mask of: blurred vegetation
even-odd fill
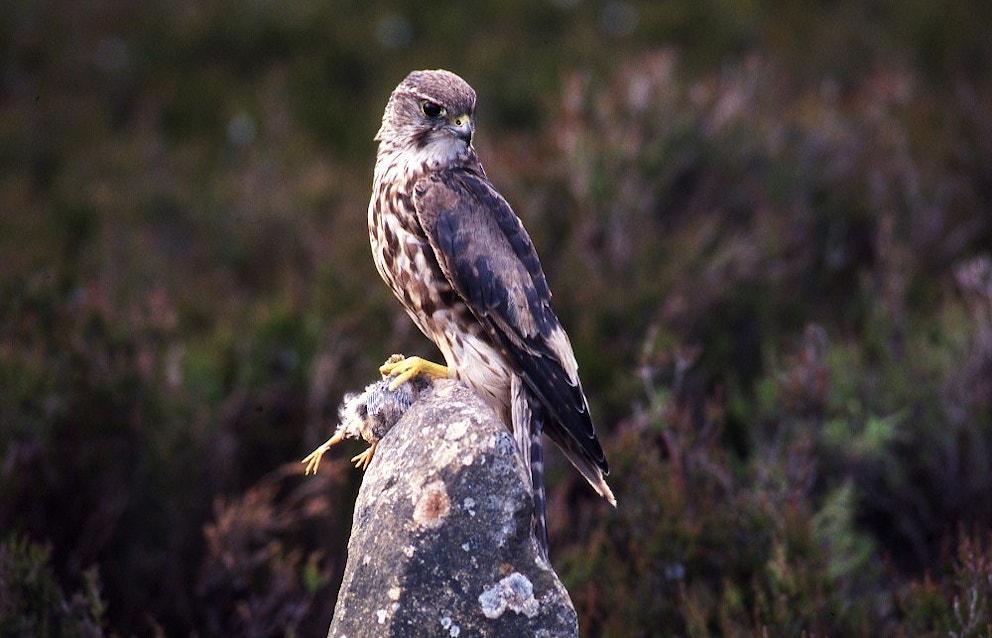
[[[32,543],[21,537],[13,536],[0,543],[0,636],[61,636],[86,638],[103,636],[102,618],[106,604],[101,600],[99,577],[94,567],[84,573],[83,590],[67,598],[52,572],[50,564],[50,548]]]
[[[610,459],[620,508],[611,512],[553,457],[549,497],[553,557],[574,598],[584,635],[984,636],[992,634],[992,70],[992,4],[975,0],[776,2],[475,1],[427,8],[412,3],[102,2],[3,2],[0,44],[0,635],[323,635],[334,606],[358,477],[341,458],[306,480],[293,463],[326,437],[342,393],[363,386],[390,352],[435,355],[379,281],[369,257],[365,220],[377,123],[390,90],[413,68],[449,67],[480,92],[478,147],[491,177],[528,225],[554,289]]]

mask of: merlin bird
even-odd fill
[[[569,340],[551,306],[551,293],[530,237],[508,203],[491,184],[472,145],[476,92],[460,77],[446,70],[412,71],[390,95],[377,136],[378,147],[368,219],[371,247],[377,270],[421,331],[439,347],[447,367],[415,357],[385,364],[379,371],[394,377],[392,388],[419,373],[457,378],[479,394],[510,428],[530,475],[535,504],[535,530],[546,555],[547,539],[543,477],[542,432],[547,434],[596,491],[615,506],[615,499],[604,479],[609,467],[595,432]]]

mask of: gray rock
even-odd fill
[[[433,390],[425,393],[380,441],[365,477],[356,503],[347,564],[328,638],[355,638],[377,636],[578,636],[577,617],[566,589],[541,554],[532,530],[533,502],[527,474],[516,452],[513,438],[493,412],[476,394],[455,380],[437,380]]]

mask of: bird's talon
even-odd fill
[[[414,371],[405,371],[395,376],[389,385],[389,390],[394,391],[418,374]]]
[[[396,377],[390,382],[389,390],[394,391],[400,386],[419,374],[437,378],[443,378],[448,376],[448,369],[444,366],[424,359],[420,357],[403,357],[399,355],[393,355],[378,369],[384,377]]]

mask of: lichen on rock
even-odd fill
[[[348,560],[328,638],[375,636],[450,636],[469,635],[577,637],[577,616],[566,590],[541,553],[531,525],[533,503],[528,475],[518,456],[512,436],[490,408],[468,388],[454,380],[442,379],[420,397],[383,437],[364,479],[355,507]]]

